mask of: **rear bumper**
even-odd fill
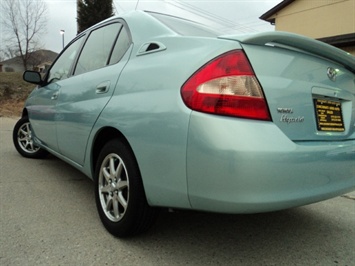
[[[355,140],[338,142],[314,142],[296,143],[290,140],[271,122],[266,122],[246,120],[208,115],[192,112],[188,141],[187,164],[188,189],[191,206],[195,209],[210,211],[233,213],[251,213],[272,211],[304,205],[334,197],[355,189]]]

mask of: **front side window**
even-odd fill
[[[91,71],[105,66],[108,64],[108,60],[118,33],[122,25],[118,23],[113,23],[93,31],[91,33],[81,53],[75,70],[74,75],[76,75]]]
[[[64,51],[53,65],[50,71],[47,79],[48,83],[50,83],[55,82],[59,80],[63,80],[69,77],[71,68],[73,63],[80,48],[83,37],[81,37],[75,41]]]

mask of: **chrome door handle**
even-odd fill
[[[58,98],[59,94],[58,90],[57,92],[53,93],[52,98],[51,96],[51,100],[56,100]]]
[[[107,81],[103,82],[98,85],[97,84],[96,90],[96,94],[100,94],[108,92],[110,87],[110,81]]]

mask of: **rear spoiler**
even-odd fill
[[[301,35],[285,32],[277,31],[272,32],[266,32],[257,34],[249,35],[231,35],[219,36],[218,38],[222,39],[233,40],[237,41],[243,44],[251,44],[264,46],[265,45],[271,45],[288,47],[301,50],[312,54],[326,58],[341,64],[351,71],[351,72],[355,73],[355,57],[348,53],[335,47],[319,41]]]

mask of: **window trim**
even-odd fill
[[[113,24],[121,24],[121,26],[117,33],[109,54],[109,56],[107,60],[109,60],[114,46],[121,30],[122,30],[123,26],[123,24],[116,20],[111,20],[107,23],[101,24],[91,29],[88,32],[83,45],[84,46],[80,47],[80,51],[75,59],[70,72],[70,77],[75,76],[93,71],[93,70],[88,71],[83,73],[75,74],[75,71],[77,67],[80,57],[85,47],[85,46],[89,39],[92,33],[95,31]],[[106,60],[106,64],[102,67],[98,68],[98,69],[106,67],[108,64]]]
[[[123,28],[125,28],[129,39],[130,41],[130,46],[132,43],[132,37],[131,32],[125,20],[121,18],[112,18],[114,19],[108,21],[104,23],[101,23],[96,26],[89,28],[88,30],[84,31],[77,35],[74,39],[70,41],[60,53],[55,60],[52,65],[48,70],[44,79],[44,86],[49,85],[48,80],[49,74],[52,68],[56,63],[57,61],[62,55],[73,43],[81,38],[83,38],[80,45],[78,49],[78,52],[75,57],[72,64],[71,65],[68,74],[68,79],[74,76],[74,72],[78,62],[78,60],[89,37],[92,32],[102,27],[115,23],[120,23],[122,26],[119,31],[115,39],[114,44],[111,49],[106,65],[103,67],[111,66],[116,64],[119,63],[122,58],[116,63],[110,65],[109,62],[113,52],[115,45],[120,34]]]

